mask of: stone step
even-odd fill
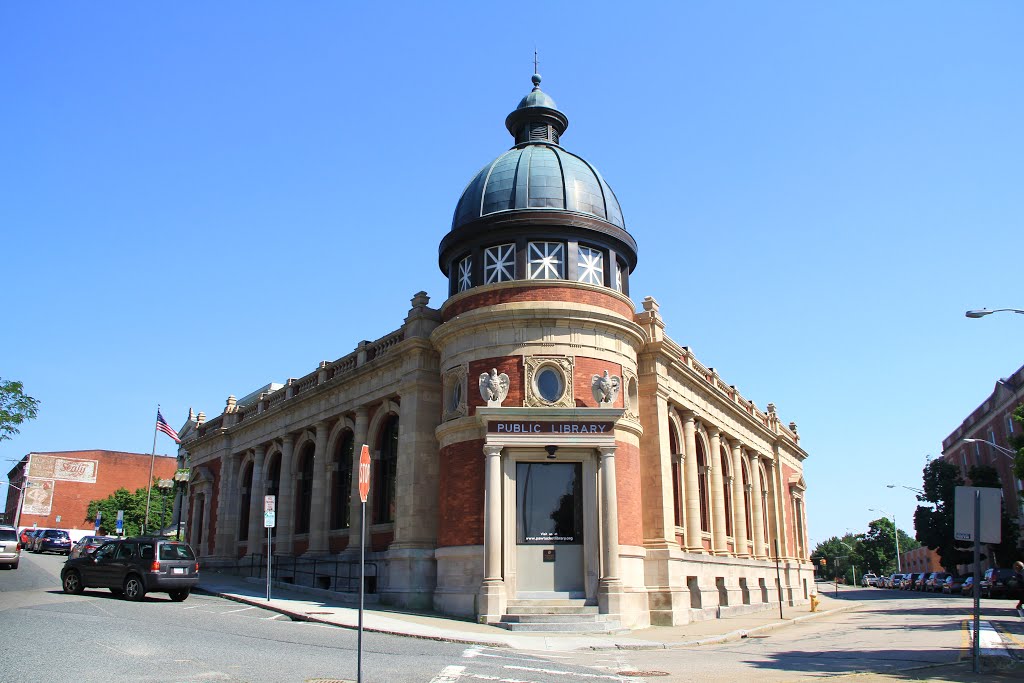
[[[542,613],[538,614],[507,614],[502,616],[501,622],[508,623],[574,623],[587,624],[604,622],[604,616],[596,613],[592,614],[561,614]]]
[[[585,599],[511,599],[507,601],[507,607],[515,607],[556,606],[561,607],[588,606]]]
[[[501,622],[496,625],[509,631],[526,632],[552,632],[575,633],[608,633],[620,630],[619,622],[615,621],[607,622],[581,623],[577,622],[571,623],[531,623]]]
[[[506,614],[513,615],[526,615],[545,614],[562,615],[585,614],[597,614],[599,610],[598,606],[576,605],[565,606],[551,605],[542,606],[534,605],[526,606],[511,606],[506,610]]]

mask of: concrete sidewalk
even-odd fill
[[[860,603],[820,594],[821,604],[816,613],[810,613],[808,607],[784,608],[780,619],[778,607],[754,614],[667,627],[656,626],[644,629],[607,634],[538,633],[534,634],[514,633],[498,627],[427,613],[393,610],[370,604],[364,611],[364,630],[403,636],[477,645],[540,651],[567,651],[583,649],[660,649],[690,647],[734,640],[803,621],[858,608]],[[350,603],[333,598],[330,592],[285,585],[274,585],[269,603],[266,599],[266,581],[205,571],[196,590],[283,614],[294,620],[315,622],[347,628],[358,628],[358,609]]]

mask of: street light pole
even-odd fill
[[[1011,458],[1015,459],[1017,455],[1017,452],[1011,449],[999,445],[987,440],[975,438],[966,438],[962,440],[965,443],[983,443],[988,445],[997,451]]]
[[[966,311],[965,316],[969,318],[979,318],[998,312],[1010,312],[1020,314],[1024,314],[1024,309],[1009,308],[991,309],[981,308],[983,309],[975,309]]]
[[[891,518],[894,525],[894,534],[896,550],[897,568],[898,573],[902,573],[899,544],[898,536],[899,530],[896,522],[895,515],[891,515],[883,510],[870,508],[869,511],[878,512]]]
[[[887,484],[886,487],[892,489],[898,486],[916,493],[920,495],[924,495],[923,490],[911,487],[905,485]]]

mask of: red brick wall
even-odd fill
[[[468,404],[471,408],[471,414],[475,414],[476,407],[486,407],[486,402],[481,396],[477,388],[480,375],[484,373],[490,373],[492,368],[496,368],[499,374],[507,374],[509,378],[509,391],[503,405],[508,406],[522,406],[525,398],[524,389],[524,371],[521,356],[488,358],[469,362],[468,385],[469,400]]]
[[[483,544],[484,528],[484,494],[485,490],[483,440],[477,439],[454,444],[442,448],[440,452],[438,546],[443,547]]]
[[[640,452],[637,446],[618,441],[615,459],[617,497],[619,517],[618,524],[619,543],[625,545],[643,545],[642,508],[640,473]]]
[[[594,398],[591,386],[594,375],[600,375],[606,370],[613,376],[619,376],[621,383],[622,375],[621,365],[602,360],[576,356],[574,364],[574,398],[576,407],[599,407]],[[621,386],[612,407],[617,408],[623,408],[625,387]]]
[[[633,320],[634,312],[631,306],[613,296],[599,292],[566,287],[550,287],[525,284],[521,287],[511,287],[482,292],[462,299],[442,308],[442,319],[447,321],[467,311],[482,307],[500,304],[536,301],[557,301],[601,307],[617,313],[630,320]]]
[[[150,471],[151,455],[99,450],[90,450],[39,454],[86,460],[97,460],[96,483],[84,483],[58,480],[54,482],[53,498],[49,515],[21,515],[19,526],[33,526],[72,529],[92,529],[93,525],[86,518],[89,501],[104,499],[122,486],[133,492],[148,485]],[[157,455],[153,471],[156,478],[171,478],[176,470],[176,458]],[[110,524],[109,531],[113,532],[113,520],[109,520]],[[11,488],[8,495],[20,493]],[[62,517],[60,522],[55,521],[58,515]]]

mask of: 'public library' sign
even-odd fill
[[[530,435],[555,434],[559,435],[588,434],[599,435],[612,433],[615,425],[611,422],[582,421],[577,422],[523,421],[488,421],[488,433],[501,434],[519,434]]]

